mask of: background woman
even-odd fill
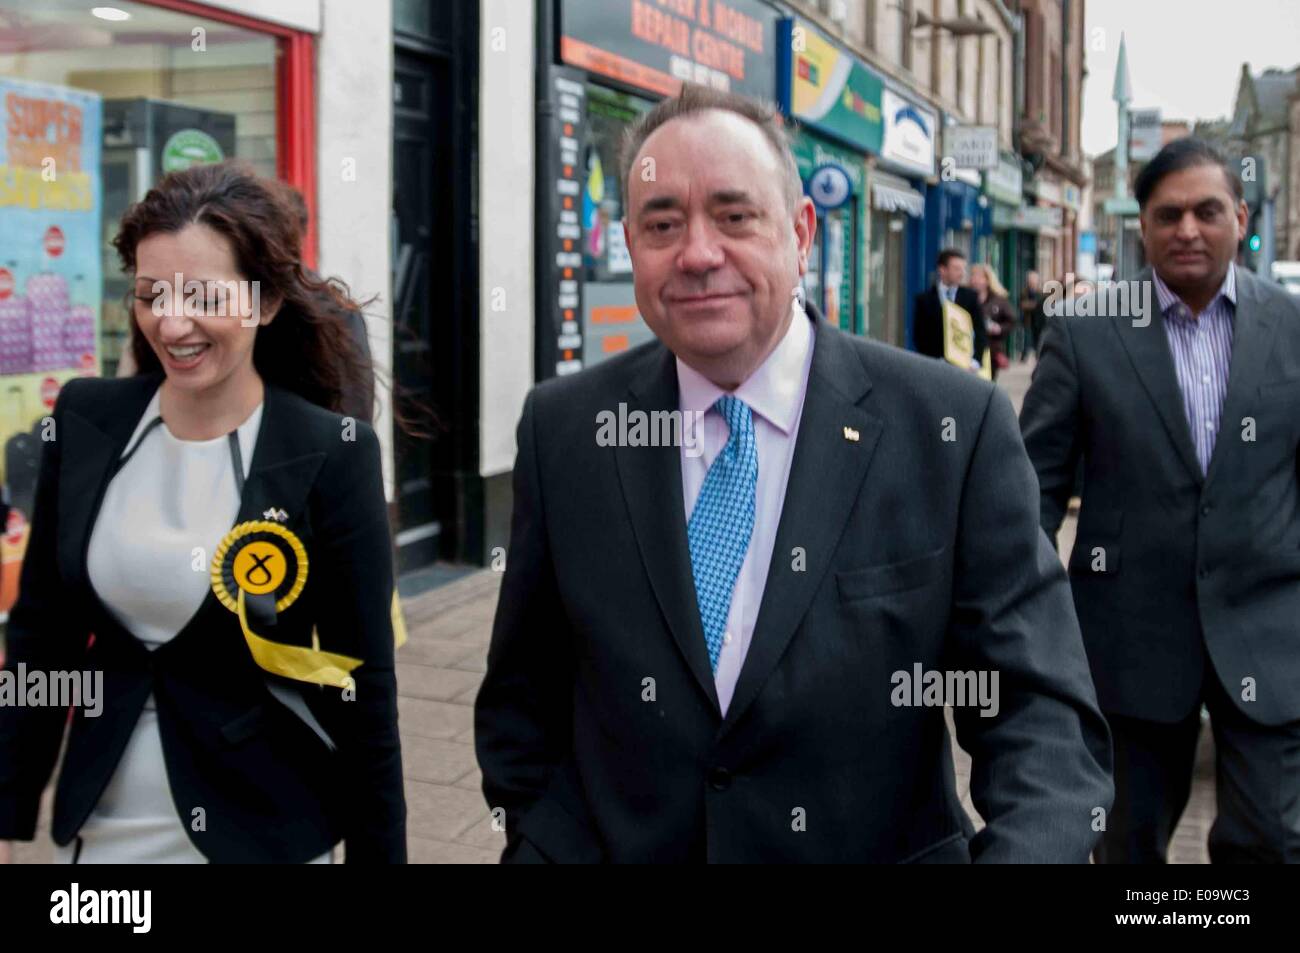
[[[1000,282],[995,272],[987,264],[975,264],[971,270],[971,285],[977,293],[985,321],[991,355],[990,362],[992,375],[995,380],[999,370],[1007,366],[1006,346],[1011,332],[1015,325],[1015,313],[1008,299],[1008,292]]]

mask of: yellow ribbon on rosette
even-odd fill
[[[220,542],[211,565],[212,589],[221,603],[237,615],[246,643],[255,662],[266,671],[298,681],[341,688],[352,687],[350,672],[363,664],[363,660],[336,653],[275,642],[253,631],[253,625],[263,628],[274,624],[276,614],[289,607],[301,594],[307,580],[308,562],[305,547],[295,534],[280,524],[263,519],[237,524]]]

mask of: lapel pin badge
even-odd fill
[[[282,508],[270,508],[261,515],[266,519],[281,522],[287,522],[288,515]]]
[[[843,426],[843,435],[845,439],[851,442],[859,442],[860,438],[860,434],[858,430],[848,426]]]

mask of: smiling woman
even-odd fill
[[[63,862],[330,862],[333,846],[344,839],[349,860],[405,861],[405,829],[393,655],[397,633],[392,556],[377,437],[367,421],[338,414],[348,387],[370,370],[342,316],[355,305],[340,288],[307,274],[301,265],[300,230],[283,187],[238,163],[224,162],[171,173],[126,213],[114,244],[131,279],[132,345],[139,371],[131,378],[72,380],[60,393],[52,415],[56,435],[43,449],[29,549],[8,630],[11,661],[30,671],[103,670],[111,705],[101,718],[75,709],[50,827]],[[63,736],[66,707],[20,708],[0,704],[0,839],[31,839],[39,800]]]
[[[132,353],[141,372],[167,368],[172,389],[200,390],[218,380],[226,380],[239,359],[252,350],[252,369],[265,380],[280,383],[316,404],[338,411],[345,397],[372,373],[341,316],[358,307],[340,285],[305,273],[301,261],[301,235],[284,189],[236,162],[194,168],[171,176],[127,212],[115,241],[125,273],[134,277],[131,340]],[[184,282],[218,283],[242,289],[237,300],[190,295]],[[168,347],[184,348],[200,347],[200,356],[169,353]],[[157,282],[171,285],[163,295],[153,291]],[[273,321],[283,308],[288,320]],[[238,390],[238,376],[227,385]]]

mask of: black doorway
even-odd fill
[[[431,437],[411,437],[394,425],[396,534],[399,573],[422,568],[439,559],[475,560],[481,547],[481,518],[474,519],[473,496],[482,497],[478,473],[478,259],[476,219],[471,170],[476,159],[477,4],[469,0],[420,5],[421,18],[402,17],[396,4],[394,25],[392,262],[393,268],[393,370],[396,409],[432,432]]]

